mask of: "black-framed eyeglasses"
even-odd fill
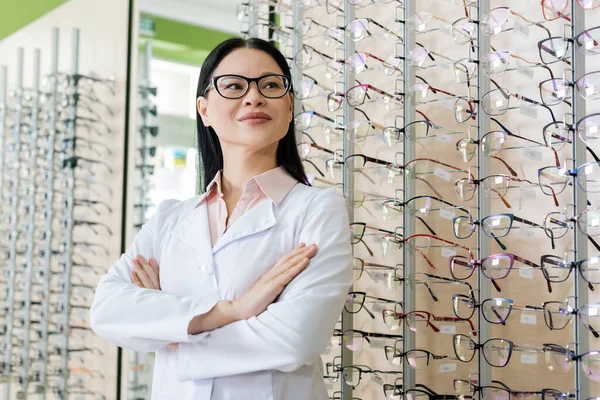
[[[239,75],[231,74],[226,74],[213,77],[209,85],[204,92],[204,97],[212,87],[222,97],[228,99],[238,99],[246,95],[250,87],[250,83],[255,82],[258,90],[261,95],[266,98],[275,99],[285,96],[289,91],[291,87],[291,77],[280,74],[269,74],[254,78],[250,78]]]
[[[596,256],[582,260],[571,262],[559,256],[551,255],[542,255],[541,258],[540,263],[545,279],[553,283],[558,283],[566,281],[570,276],[572,269],[577,268],[579,271],[583,279],[588,283],[590,290],[594,290],[592,285],[596,284],[600,284],[600,258]]]

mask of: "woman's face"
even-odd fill
[[[292,94],[288,93],[284,97],[276,99],[265,98],[257,89],[256,83],[252,82],[245,96],[238,99],[227,99],[223,97],[213,88],[207,92],[206,97],[199,97],[197,101],[197,108],[205,126],[213,128],[217,135],[224,151],[233,147],[237,147],[256,152],[276,154],[277,147],[279,140],[285,136],[293,116],[293,105]],[[213,76],[228,74],[241,75],[248,78],[254,78],[269,74],[283,74],[282,70],[269,54],[259,50],[242,48],[234,50],[224,58],[213,72]],[[262,113],[264,118],[248,118],[257,115],[251,113]]]

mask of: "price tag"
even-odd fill
[[[527,147],[523,149],[523,154],[526,158],[537,161],[542,161],[543,157],[543,155],[542,151],[529,147]]]
[[[440,217],[445,219],[452,220],[455,216],[456,215],[454,211],[450,209],[442,208],[439,211]]]
[[[443,258],[444,257],[448,258],[456,255],[456,251],[450,249],[445,247],[444,246],[441,250],[441,254]]]
[[[532,229],[526,228],[522,228],[520,229],[519,230],[519,236],[524,239],[530,239],[534,238],[534,233]]]
[[[517,73],[529,79],[533,80],[534,78],[535,72],[533,68],[525,66],[519,65],[517,67]]]
[[[446,134],[440,134],[435,136],[437,141],[446,143],[451,142],[452,139],[450,135]]]
[[[371,348],[382,349],[384,348],[386,344],[384,340],[375,338],[370,338],[370,346]]]
[[[440,364],[439,367],[439,372],[442,373],[450,372],[454,372],[457,370],[457,366],[456,363],[451,363],[453,364]]]
[[[370,381],[378,386],[382,386],[384,383],[383,379],[379,376],[376,374],[372,374]]]
[[[523,324],[533,325],[537,324],[537,320],[536,315],[532,314],[530,314],[522,313],[520,319],[520,323]]]
[[[450,181],[451,178],[451,174],[448,172],[438,167],[436,167],[434,171],[434,175],[435,175],[446,181]]]
[[[527,200],[535,200],[536,198],[536,193],[534,189],[535,188],[527,187],[522,187],[520,193],[522,199]]]
[[[537,354],[522,354],[520,358],[521,363],[524,364],[537,364]]]
[[[527,25],[520,19],[516,19],[516,21],[514,25],[514,30],[520,34],[526,37],[529,37],[529,29]]]
[[[444,325],[440,326],[440,333],[445,334],[455,334],[456,332],[456,326],[452,325]]]
[[[534,106],[530,106],[522,104],[521,103],[520,109],[520,113],[523,115],[533,119],[537,119],[538,117],[538,108]]]

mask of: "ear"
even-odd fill
[[[290,93],[290,115],[289,122],[291,122],[293,120],[294,116],[294,98],[293,94]]]
[[[207,111],[208,105],[208,99],[200,95],[197,99],[197,110],[201,118],[203,123],[206,127],[210,127],[209,119]]]

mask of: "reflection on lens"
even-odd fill
[[[591,55],[600,54],[600,28],[597,27],[583,32],[576,37],[575,42],[582,53],[586,55]]]
[[[473,79],[477,77],[477,64],[472,61],[468,59],[464,58],[453,63],[453,71],[456,78],[459,83],[466,83]]]
[[[346,347],[351,351],[358,351],[362,348],[364,340],[362,334],[358,332],[354,332],[345,332],[343,335],[343,342]]]
[[[600,257],[592,257],[583,261],[580,265],[580,270],[585,280],[590,283],[595,284],[600,284]]]
[[[503,175],[491,175],[482,181],[483,186],[485,195],[489,198],[496,199],[502,198],[506,196],[509,186],[510,181],[508,177]]]
[[[542,8],[545,19],[549,21],[562,17],[566,11],[567,6],[568,4],[568,0],[547,0],[542,2]]]
[[[401,218],[403,214],[403,209],[402,204],[394,200],[388,200],[383,203],[382,208],[382,215],[385,220]]]
[[[481,270],[484,276],[490,279],[496,280],[505,278],[509,273],[511,269],[513,261],[511,257],[506,255],[495,255],[487,258],[483,260],[481,266]]]
[[[512,225],[512,219],[507,215],[496,215],[484,218],[481,222],[482,229],[487,236],[492,237],[500,238],[506,236],[509,232]]]
[[[474,22],[470,22],[467,18],[461,18],[452,24],[452,37],[455,42],[460,45],[463,45],[467,43],[472,39],[474,34],[476,30],[476,25]]]
[[[453,336],[453,344],[456,356],[460,360],[464,362],[470,362],[473,358],[475,354],[475,344],[468,336],[459,334]]]
[[[403,142],[404,135],[402,133],[399,128],[393,127],[385,127],[382,132],[382,139],[387,146],[390,147],[399,144]]]
[[[482,138],[481,143],[483,151],[486,156],[493,156],[497,155],[502,148],[507,138],[507,134],[502,131],[492,131],[487,134]]]
[[[428,352],[423,350],[411,350],[406,353],[406,357],[408,361],[409,366],[414,369],[420,370],[425,369],[429,364],[429,357],[430,357]]]
[[[464,138],[457,142],[456,146],[458,150],[461,155],[464,162],[469,162],[473,158],[476,153],[477,148],[477,144],[472,139],[468,138]]]
[[[505,389],[498,388],[494,387],[483,387],[481,390],[482,400],[509,400],[511,397],[510,392]]]
[[[557,212],[553,212],[547,214],[544,220],[544,229],[552,232],[553,238],[560,238],[564,236],[568,232],[570,228],[570,218],[563,213]]]
[[[457,318],[461,319],[466,320],[470,319],[473,315],[475,310],[476,305],[474,300],[469,296],[457,294],[452,296],[452,304],[454,313]]]
[[[597,146],[600,142],[600,114],[592,114],[582,119],[577,123],[576,130],[581,140],[585,142],[589,146]]]
[[[475,112],[473,108],[470,103],[465,99],[461,98],[456,100],[454,110],[455,118],[458,123],[462,123],[467,121],[474,116]]]
[[[357,41],[362,39],[368,36],[368,32],[367,28],[368,22],[366,19],[356,19],[347,25],[346,29],[347,37],[353,41]]]
[[[550,64],[564,59],[569,53],[569,41],[562,38],[549,38],[539,43],[540,56],[543,63],[546,64]]]
[[[366,67],[367,55],[364,53],[355,53],[346,59],[346,67],[349,72],[354,73],[359,73],[363,71]]]
[[[359,106],[359,105],[363,104],[366,96],[366,93],[367,89],[363,86],[355,86],[348,91],[346,97],[349,105],[353,107]]]
[[[468,201],[473,198],[476,191],[476,184],[471,181],[467,178],[461,178],[455,182],[455,187],[456,193],[460,201]]]
[[[502,31],[507,21],[509,13],[509,7],[498,7],[484,14],[481,21],[481,29],[484,34],[490,36],[496,35]]]
[[[487,321],[493,324],[499,324],[504,322],[508,317],[512,309],[512,302],[507,299],[501,298],[491,298],[486,300],[482,302],[481,306],[484,317]]]
[[[421,331],[421,332],[425,330],[425,328],[429,326],[429,314],[422,312],[411,312],[405,315],[406,321],[409,328],[414,332]]]
[[[364,293],[353,292],[348,294],[347,299],[345,305],[346,311],[350,313],[358,313],[362,308],[364,303],[365,297]]]
[[[547,195],[560,194],[566,187],[569,177],[566,170],[560,167],[550,166],[538,170],[538,180],[541,187],[542,192]]]
[[[363,141],[369,136],[369,132],[372,127],[371,123],[368,121],[360,121],[356,120],[358,121],[353,121],[349,123],[346,127],[346,131],[348,139],[352,141],[358,142]]]
[[[544,140],[546,145],[552,147],[554,150],[559,151],[563,149],[565,145],[569,142],[570,136],[570,129],[562,122],[552,122],[545,127],[543,132]],[[585,142],[584,138],[581,139]]]
[[[600,74],[596,72],[592,72],[584,75],[576,81],[576,85],[579,93],[584,99],[589,100],[596,100],[600,98]]]
[[[560,78],[547,80],[541,83],[539,87],[540,91],[540,96],[543,103],[549,106],[555,105],[560,103],[566,98],[570,96],[570,87],[568,83],[564,80]]]
[[[327,105],[328,109],[330,112],[334,112],[338,110],[341,106],[342,102],[343,104],[344,95],[340,93],[332,93],[328,95],[327,100]]]
[[[364,261],[361,259],[354,257],[353,262],[354,280],[359,280],[362,275],[362,273],[364,269]]]
[[[560,373],[567,373],[570,369],[573,363],[571,359],[571,353],[567,349],[561,348],[557,346],[545,346],[544,350],[546,362],[548,369],[553,372]]]
[[[507,90],[494,89],[483,96],[482,101],[483,109],[487,114],[492,116],[496,116],[504,114],[507,110],[509,106],[509,101],[510,97]]]
[[[598,179],[600,176],[600,164],[593,162],[582,165],[578,168],[577,181],[580,187],[583,190],[589,193],[596,193],[600,192],[600,179]]]
[[[500,76],[505,72],[509,63],[510,59],[510,51],[498,51],[487,54],[482,60],[482,67],[484,72],[488,77],[493,78]]]
[[[390,346],[385,346],[385,349],[386,357],[390,364],[394,366],[401,366],[402,364],[402,359],[401,352],[394,347]]]
[[[307,159],[310,152],[311,147],[310,143],[299,143],[297,147],[301,160],[303,160],[303,161]]]
[[[384,63],[383,66],[383,70],[386,75],[390,76],[394,74],[396,72],[400,72],[401,74],[401,71],[399,70],[402,59],[398,57],[396,57],[392,54],[386,58]]]
[[[418,83],[411,86],[408,90],[408,94],[411,100],[411,104],[415,105],[420,104],[424,102],[428,94],[430,86],[424,83]]]
[[[503,339],[489,339],[483,346],[483,351],[484,357],[491,366],[500,367],[507,365],[510,359],[512,352],[512,346],[511,342]]]
[[[360,371],[357,367],[347,366],[349,367],[344,367],[342,371],[343,377],[347,385],[354,387],[358,386],[358,385],[360,381]]]
[[[583,355],[581,359],[582,364],[581,364],[586,376],[590,379],[594,381],[600,382],[600,351],[592,351]]]
[[[416,47],[409,52],[408,61],[409,59],[409,64],[413,66],[421,67],[422,65],[425,61],[429,53],[425,48],[421,47]]]
[[[453,218],[453,232],[456,237],[460,239],[464,239],[470,237],[475,230],[475,225],[469,217],[463,216]]]

